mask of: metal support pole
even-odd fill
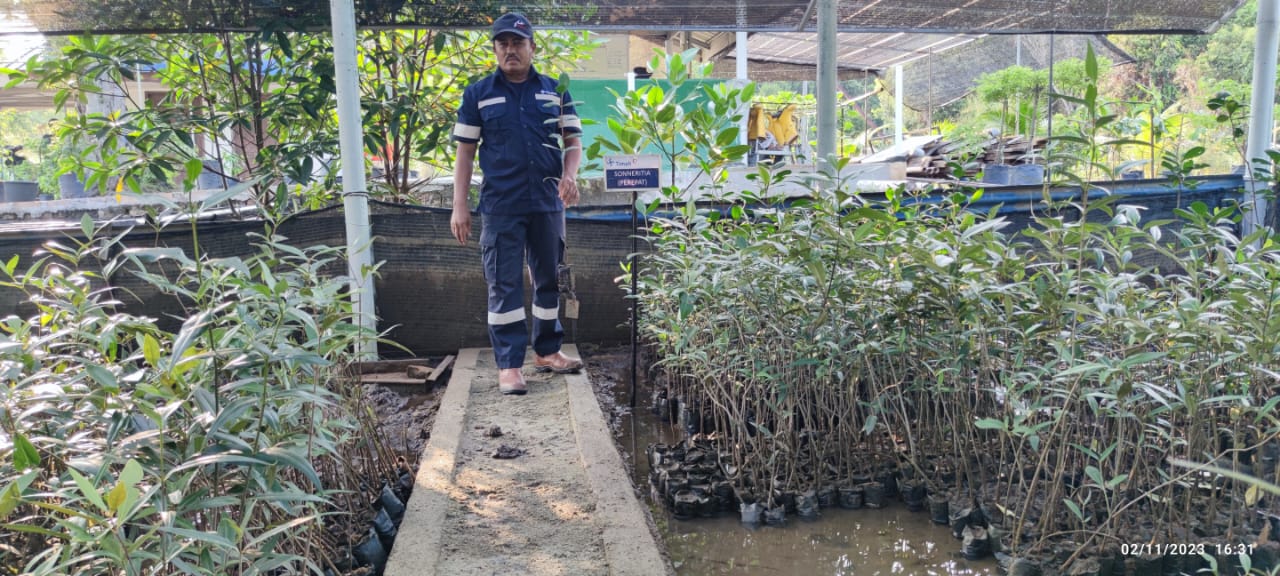
[[[748,22],[746,0],[737,0],[736,9],[736,18],[737,30],[735,36],[735,51],[736,77],[738,88],[744,88],[749,81],[748,66],[748,34],[745,30]],[[739,130],[738,144],[743,145],[748,144],[748,117],[751,104],[744,102],[739,112],[741,116],[739,123]]]
[[[356,356],[363,360],[375,359],[377,355],[375,340],[376,328],[374,288],[372,277],[371,231],[363,159],[363,139],[356,59],[356,32],[353,0],[331,0],[331,14],[340,143],[340,154],[352,305],[357,324],[367,332],[357,343]]]
[[[638,370],[638,291],[638,230],[637,213],[638,191],[632,190],[631,221],[632,247],[630,260],[631,274],[631,305],[630,309],[631,337],[631,373],[630,396],[630,407],[634,409],[636,405]]]
[[[1280,47],[1280,29],[1276,26],[1280,18],[1280,3],[1275,0],[1262,0],[1258,5],[1249,128],[1246,147],[1246,159],[1249,164],[1245,168],[1246,190],[1245,204],[1249,209],[1245,214],[1242,223],[1242,231],[1244,235],[1250,234],[1263,224],[1267,209],[1267,199],[1258,195],[1259,189],[1265,189],[1271,170],[1269,162],[1253,166],[1254,159],[1267,159],[1266,152],[1272,145],[1273,113],[1275,94],[1277,52]],[[1262,170],[1263,180],[1254,179],[1254,168]]]
[[[748,35],[746,31],[739,30],[736,34],[735,46],[736,76],[739,88],[745,87],[749,81],[748,68]],[[743,103],[742,116],[739,122],[740,133],[739,134],[738,143],[743,145],[747,144],[748,119],[749,103]],[[739,20],[740,25],[744,23],[745,15],[740,15]],[[740,10],[745,9],[741,7],[740,2]]]
[[[1056,92],[1055,86],[1054,69],[1056,65],[1055,42],[1056,37],[1054,33],[1049,34],[1049,59],[1047,95],[1047,108],[1046,112],[1047,128],[1047,135],[1049,146],[1053,146],[1054,141],[1053,122],[1053,117],[1055,100],[1054,95]],[[1052,169],[1050,163],[1046,162],[1046,172]],[[1050,173],[1046,173],[1046,182],[1051,181]],[[1049,151],[1047,148],[1045,152],[1047,158]]]
[[[895,117],[895,129],[894,133],[895,141],[895,145],[901,144],[903,140],[903,76],[901,64],[894,67],[895,87],[894,99],[895,103],[894,111]]]
[[[818,18],[819,35],[817,83],[817,119],[818,161],[815,166],[821,171],[829,171],[835,168],[826,163],[834,156],[836,125],[835,113],[836,109],[837,37],[837,24],[838,16],[836,0],[818,0]]]

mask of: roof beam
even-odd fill
[[[736,48],[738,35],[734,32],[718,32],[711,40],[706,48],[709,55],[707,61],[715,61],[724,57]],[[748,32],[746,36],[750,37],[753,33]]]

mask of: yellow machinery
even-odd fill
[[[762,104],[753,104],[748,114],[748,141],[754,153],[769,155],[790,155],[794,162],[795,148],[798,143],[799,131],[796,125],[795,114],[796,108],[795,104],[787,104],[773,114],[768,114]]]

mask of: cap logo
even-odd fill
[[[527,27],[527,23],[522,20],[517,20],[513,25],[517,28],[522,28]]]

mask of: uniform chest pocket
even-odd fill
[[[508,105],[505,98],[500,97],[479,101],[478,106],[483,125],[483,130],[488,134],[499,135],[510,128],[508,119],[506,118],[508,110]]]

